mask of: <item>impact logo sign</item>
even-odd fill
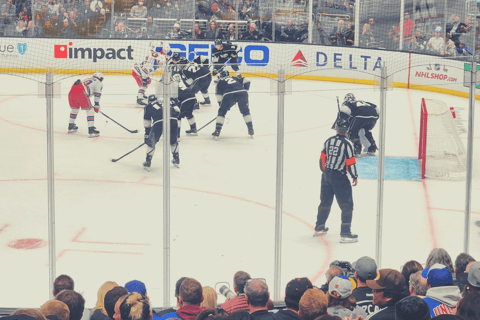
[[[295,67],[308,67],[308,65],[307,61],[301,51],[302,50],[299,50],[293,59],[291,63],[292,66]]]
[[[113,59],[126,60],[133,60],[132,54],[134,50],[131,46],[124,48],[117,49],[113,48],[102,48],[80,47],[75,47],[72,42],[69,42],[68,45],[60,44],[62,45],[54,45],[54,58],[59,59],[80,59],[84,60],[86,59],[91,60],[95,63],[100,60],[109,60]]]

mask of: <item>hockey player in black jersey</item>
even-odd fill
[[[251,115],[250,114],[248,96],[248,91],[250,86],[250,82],[248,79],[244,78],[239,79],[234,77],[231,77],[227,71],[222,71],[218,74],[219,80],[216,87],[216,97],[220,106],[216,120],[216,128],[212,135],[215,140],[217,140],[220,134],[225,118],[226,114],[236,102],[240,111],[243,116],[248,129],[248,135],[253,138],[254,132]]]
[[[148,171],[151,165],[151,161],[155,151],[155,145],[159,140],[163,132],[163,104],[159,101],[157,99],[155,95],[150,95],[148,98],[148,103],[144,108],[145,145],[147,143],[147,151],[146,160],[143,164],[144,168]],[[177,118],[180,112],[179,108],[176,104],[173,98],[170,103],[170,140],[171,150],[173,157],[172,164],[178,168],[180,163],[179,156],[179,145],[177,139]]]
[[[177,53],[172,55],[170,60],[172,65],[176,66],[175,67],[174,73],[178,73],[181,79],[187,88],[191,90],[195,94],[201,92],[205,101],[200,104],[205,105],[210,105],[211,103],[208,92],[208,89],[212,80],[209,68],[204,66],[205,62],[208,67],[208,59],[204,60],[198,57],[192,61],[188,61],[188,60]],[[198,61],[199,63],[195,62]]]
[[[239,70],[238,61],[238,54],[240,47],[229,42],[224,42],[220,39],[215,39],[215,46],[212,51],[212,63],[214,68],[212,72],[213,76],[217,75],[219,73],[225,68],[228,61],[230,61],[231,66],[235,73],[238,78],[241,78],[241,74]]]
[[[340,118],[349,121],[349,129],[348,134],[350,139],[354,146],[354,150],[355,156],[361,156],[362,146],[359,135],[359,130],[364,129],[365,131],[365,136],[370,144],[367,154],[374,155],[378,148],[372,135],[371,130],[374,128],[379,117],[379,109],[375,104],[363,101],[355,100],[353,93],[349,93],[345,96],[343,104],[340,107]]]

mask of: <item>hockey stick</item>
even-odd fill
[[[130,130],[125,127],[113,119],[111,118],[101,111],[100,112],[101,114],[115,123],[124,129],[131,133],[138,133],[138,130]]]
[[[198,131],[197,132],[201,130],[214,121],[215,121],[217,117],[214,118],[206,124],[200,128],[196,130]]]
[[[116,162],[128,155],[135,151],[144,145],[145,145],[145,142],[143,143],[137,147],[120,157],[116,159],[110,159],[111,162]]]
[[[340,114],[339,98],[340,97],[336,96],[337,102],[337,106],[338,110],[337,117],[331,129],[335,129],[335,126],[338,120],[339,120]]]

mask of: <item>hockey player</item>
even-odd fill
[[[343,104],[340,107],[340,118],[348,121],[350,125],[349,128],[348,135],[354,146],[354,150],[355,156],[360,156],[362,151],[362,144],[360,140],[359,133],[361,129],[365,129],[365,136],[370,144],[367,151],[367,155],[374,155],[378,148],[372,135],[371,130],[374,128],[379,117],[379,109],[375,104],[363,101],[355,100],[353,93],[349,93],[345,96]]]
[[[135,63],[132,73],[132,75],[135,79],[139,88],[137,95],[137,107],[142,108],[147,104],[144,100],[146,97],[145,92],[151,82],[151,77],[156,71],[159,67],[163,67],[167,61],[167,57],[171,52],[169,44],[161,42],[159,43],[152,41],[150,44],[150,52],[141,63]]]
[[[103,87],[103,82],[104,77],[102,73],[97,71],[93,76],[82,81],[80,80],[75,81],[68,95],[69,103],[71,109],[69,122],[68,133],[72,133],[77,132],[78,128],[75,124],[76,118],[80,109],[87,111],[87,118],[89,137],[98,137],[100,132],[94,127],[94,113],[98,113],[100,109],[100,104],[99,104]],[[94,96],[94,105],[93,107],[89,96]]]
[[[238,61],[238,53],[241,47],[234,45],[229,42],[223,43],[221,39],[215,39],[215,46],[212,50],[212,62],[214,68],[212,72],[213,76],[217,75],[221,71],[225,68],[228,61],[230,61],[231,66],[235,73],[238,78],[241,78],[241,74],[239,70]]]
[[[248,79],[244,78],[239,79],[234,77],[229,76],[228,72],[224,70],[219,73],[219,80],[216,87],[216,94],[217,100],[220,106],[216,120],[216,128],[212,135],[215,140],[218,140],[225,118],[226,114],[235,103],[238,103],[239,110],[243,116],[248,129],[248,135],[253,139],[254,132],[251,115],[250,114],[248,96],[248,91],[250,86],[250,82]]]
[[[211,103],[209,96],[208,91],[212,78],[209,68],[204,66],[205,60],[202,62],[201,59],[197,59],[198,57],[192,61],[189,61],[178,53],[172,55],[170,61],[178,68],[175,68],[184,84],[195,94],[201,92],[203,96],[204,100],[201,104],[204,105],[210,105]],[[196,63],[195,61],[201,62],[201,64]],[[206,62],[208,66],[208,58]]]
[[[145,144],[147,144],[147,149],[146,160],[143,164],[144,167],[148,172],[151,165],[151,161],[155,151],[155,145],[159,140],[163,132],[163,104],[159,101],[157,99],[155,95],[150,95],[148,98],[148,103],[144,109]],[[177,141],[177,118],[180,112],[179,108],[175,103],[173,98],[170,103],[170,140],[171,150],[173,157],[172,164],[178,168],[180,163],[179,156],[179,145]]]

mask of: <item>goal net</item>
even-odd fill
[[[419,157],[422,173],[422,179],[427,178],[453,180],[460,180],[466,178],[466,162],[467,156],[466,149],[461,140],[451,112],[445,103],[439,100],[426,99],[422,99],[420,127]]]

